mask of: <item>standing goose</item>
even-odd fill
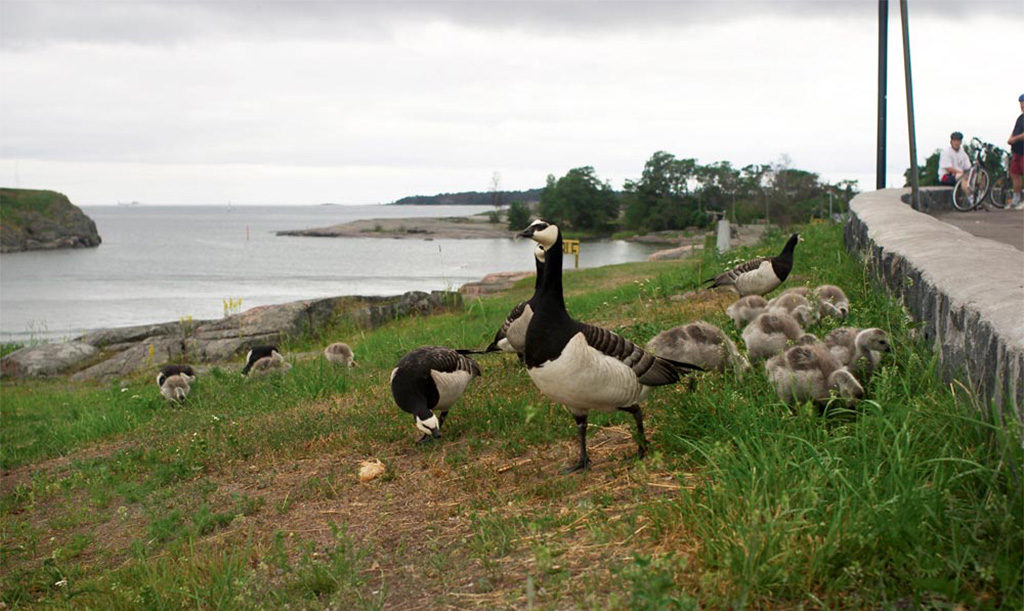
[[[655,355],[677,361],[691,363],[707,370],[723,371],[729,366],[741,375],[749,368],[749,363],[738,351],[735,345],[719,327],[703,321],[697,321],[688,324],[675,327],[661,332],[646,344],[646,349]]]
[[[647,441],[644,433],[642,412],[639,403],[647,394],[651,387],[671,384],[679,380],[681,375],[699,369],[695,366],[652,356],[631,342],[607,330],[572,319],[565,307],[562,282],[562,235],[557,226],[538,219],[519,235],[537,241],[545,250],[544,274],[539,298],[526,334],[524,358],[530,378],[543,394],[569,408],[577,424],[579,460],[568,472],[587,469],[590,464],[586,446],[588,412],[624,411],[633,414],[637,430],[638,458],[646,455]]]
[[[767,301],[759,295],[748,295],[739,299],[728,307],[726,310],[727,315],[733,320],[738,328],[742,329],[767,309]]]
[[[702,284],[711,283],[710,288],[725,286],[736,290],[740,296],[753,295],[765,295],[779,286],[789,275],[792,269],[794,248],[801,239],[799,233],[793,233],[778,256],[770,257],[763,257],[747,261],[731,269],[706,280]]]
[[[797,404],[809,400],[819,404],[827,402],[833,391],[849,403],[863,398],[864,394],[863,388],[856,378],[829,352],[828,348],[821,344],[793,346],[783,353],[772,357],[765,364],[769,380],[775,388],[780,399],[787,404]]]
[[[795,319],[784,312],[767,312],[760,315],[743,330],[742,335],[747,348],[749,358],[754,359],[768,358],[784,351],[789,343],[801,341],[805,334]]]
[[[541,245],[537,244],[534,250],[536,273],[534,292],[530,299],[519,304],[511,310],[489,346],[485,350],[485,352],[493,352],[498,350],[517,353],[521,359],[524,350],[526,332],[533,314],[539,296],[543,275],[545,251]]]
[[[481,375],[478,364],[472,359],[449,348],[436,346],[424,346],[411,351],[401,358],[391,374],[390,384],[393,398],[400,409],[415,416],[415,427],[424,433],[421,442],[441,436],[441,429],[451,405],[459,398],[473,378]]]
[[[291,365],[285,361],[283,356],[274,345],[259,345],[252,348],[247,355],[245,365],[240,373],[245,376],[251,373],[258,376],[262,376],[274,373],[282,373],[291,369]]]
[[[331,363],[347,367],[354,367],[358,366],[354,359],[354,355],[350,347],[345,342],[334,342],[325,347],[324,352],[325,358]]]

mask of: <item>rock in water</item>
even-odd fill
[[[0,253],[32,250],[93,247],[99,246],[101,242],[95,223],[79,208],[71,203],[65,195],[52,191],[2,188],[0,193]]]

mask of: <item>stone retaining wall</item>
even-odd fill
[[[915,210],[900,201],[909,189],[887,189],[858,195],[850,204],[851,214],[844,230],[847,249],[862,255],[870,273],[894,295],[900,298],[914,318],[924,323],[923,334],[939,356],[944,375],[948,380],[958,379],[991,402],[1000,415],[1013,414],[1024,423],[1024,253],[1008,245],[977,237]]]

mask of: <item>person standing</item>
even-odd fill
[[[1013,193],[1010,207],[1014,209],[1024,209],[1024,198],[1022,198],[1022,182],[1024,182],[1024,94],[1021,94],[1018,99],[1022,112],[1018,117],[1008,142],[1011,147],[1011,159],[1009,172],[1011,178]]]

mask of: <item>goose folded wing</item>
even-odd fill
[[[705,282],[713,282],[714,286],[734,283],[737,278],[745,273],[757,270],[763,263],[770,259],[766,257],[761,257],[744,262],[729,270],[724,272]]]
[[[629,366],[637,377],[638,382],[647,386],[657,386],[670,384],[680,380],[680,370],[696,369],[694,366],[651,355],[630,341],[606,329],[581,322],[580,329],[590,347]]]

